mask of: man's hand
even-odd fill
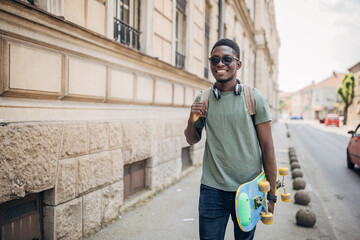
[[[200,117],[206,117],[206,115],[207,109],[205,104],[204,103],[196,102],[191,106],[191,110],[189,120],[191,123],[195,123]]]

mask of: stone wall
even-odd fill
[[[146,159],[146,184],[148,195],[171,184],[182,176],[181,149],[188,146],[183,133],[186,126],[186,119],[131,119],[112,121],[37,122],[3,123],[0,128],[0,156],[2,156],[0,168],[0,186],[2,190],[0,194],[0,203],[19,198],[31,193],[44,192],[43,201],[45,205],[43,210],[44,218],[44,233],[46,239],[77,239],[101,228],[102,224],[106,223],[119,216],[120,210],[124,203],[123,192],[123,165]],[[194,165],[199,165],[202,159],[203,143],[191,149],[191,156]]]

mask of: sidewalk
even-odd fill
[[[198,234],[198,208],[199,189],[201,173],[201,167],[197,169],[179,182],[161,193],[146,203],[122,214],[119,220],[104,228],[87,240],[101,239],[104,240],[108,239],[145,240],[149,239],[160,240],[165,239],[184,240],[199,239]],[[295,192],[292,188],[291,174],[286,177],[287,191],[291,193],[292,197],[292,202],[287,203],[279,202],[275,208],[274,223],[271,225],[265,225],[259,222],[256,229],[255,239],[302,239],[335,239],[333,232],[329,226],[328,219],[316,195],[309,191],[311,196],[311,202],[309,206],[301,206],[294,203],[294,196]],[[273,137],[278,167],[285,166],[289,167],[288,150],[290,146],[294,147],[290,138],[286,137],[287,128],[284,122],[278,122],[273,125]],[[304,228],[296,225],[295,216],[296,212],[302,208],[310,208],[317,214],[317,222],[313,228]],[[233,229],[231,219],[229,222],[225,240],[233,239]]]

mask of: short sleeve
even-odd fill
[[[200,91],[196,97],[194,101],[195,102],[200,102],[202,94],[203,91]]]
[[[261,95],[259,91],[256,89],[254,89],[255,110],[256,111],[255,116],[255,125],[266,122],[271,121],[271,116],[269,106],[267,101],[265,97]]]

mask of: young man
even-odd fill
[[[255,228],[249,232],[242,232],[236,220],[235,205],[235,197],[237,189],[240,185],[252,180],[261,173],[263,167],[271,188],[268,198],[275,198],[276,164],[270,123],[271,121],[269,108],[266,99],[254,88],[255,111],[254,122],[247,109],[242,88],[237,93],[234,88],[237,83],[236,74],[242,65],[240,58],[240,50],[237,44],[229,39],[220,39],[212,48],[210,60],[212,73],[216,81],[209,94],[208,110],[204,104],[200,102],[201,92],[196,98],[192,106],[185,134],[188,143],[192,145],[200,141],[203,127],[206,126],[206,141],[203,162],[203,169],[200,188],[199,211],[199,229],[200,239],[224,239],[226,227],[230,214],[234,225],[234,233],[235,239],[254,239]],[[269,200],[269,210],[272,214],[274,210],[274,200]]]

